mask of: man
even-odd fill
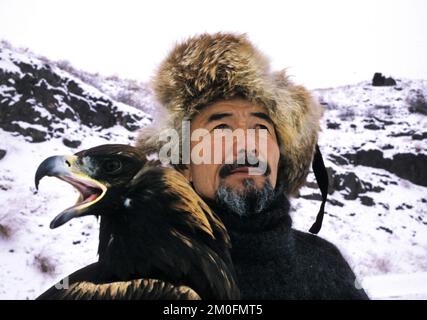
[[[304,183],[315,153],[322,111],[303,87],[294,85],[283,72],[271,72],[267,58],[242,35],[217,33],[212,35],[206,34],[191,38],[173,49],[161,65],[153,82],[154,91],[158,101],[168,111],[164,127],[156,133],[151,130],[142,130],[139,140],[139,147],[146,153],[161,151],[162,142],[158,135],[166,128],[183,133],[183,121],[190,120],[192,133],[203,128],[209,137],[200,155],[193,151],[199,147],[200,140],[191,140],[191,150],[186,150],[184,146],[187,141],[180,141],[178,146],[180,162],[174,164],[189,180],[194,188],[221,218],[229,231],[232,242],[232,256],[242,297],[246,299],[368,299],[366,292],[356,287],[355,275],[336,247],[320,237],[292,229],[289,213],[290,206],[288,197],[294,195]],[[255,135],[241,143],[233,136],[233,144],[228,144],[214,136],[215,131],[225,132],[224,137],[237,130],[254,131]],[[221,161],[195,161],[194,156],[213,155],[219,152]],[[253,158],[264,164],[264,171],[250,171],[255,168]],[[185,164],[186,152],[191,152],[190,163]],[[263,133],[265,139],[258,139]]]

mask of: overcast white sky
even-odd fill
[[[245,32],[255,44],[271,58],[274,69],[288,68],[288,72],[294,76],[294,80],[311,88],[340,85],[371,79],[374,72],[378,71],[397,77],[422,78],[427,79],[427,0],[356,0],[338,1],[330,0],[314,1],[302,0],[294,1],[262,0],[258,1],[214,0],[207,1],[183,0],[176,1],[88,0],[58,1],[52,0],[0,0],[0,38],[10,41],[13,45],[29,47],[33,51],[55,60],[68,60],[78,68],[107,75],[114,74],[125,77],[146,80],[150,78],[158,65],[175,42],[197,33],[221,31]]]

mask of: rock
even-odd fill
[[[72,148],[77,148],[81,145],[81,141],[77,140],[70,140],[66,138],[63,138],[63,141],[62,141],[65,146]]]
[[[74,80],[70,80],[66,83],[68,91],[80,96],[83,95],[84,92],[80,86]]]
[[[317,183],[316,182],[306,181],[304,185],[305,186],[309,188],[316,189],[318,189],[319,188]]]
[[[359,199],[360,199],[362,204],[366,206],[374,206],[375,204],[374,200],[371,198],[367,196],[360,196]]]
[[[384,209],[389,210],[389,205],[385,203],[381,202],[379,202],[379,206],[380,204]]]
[[[328,156],[329,160],[330,160],[334,163],[338,165],[348,165],[349,163],[349,161],[348,160],[344,158],[339,155],[332,154]]]
[[[369,124],[364,126],[365,129],[374,130],[381,130],[385,128],[383,126],[381,127],[375,124]]]
[[[16,89],[18,93],[23,95],[24,97],[28,97],[32,95],[33,93],[33,88],[37,81],[32,74],[24,74],[24,76],[16,81],[15,86]]]
[[[348,172],[344,174],[336,174],[331,168],[327,168],[329,179],[329,186],[328,193],[331,194],[335,191],[340,191],[343,195],[345,199],[350,200],[354,200],[358,198],[362,194],[368,192],[380,192],[384,190],[384,188],[377,186],[373,186],[371,183],[360,180],[354,172]]]
[[[36,142],[41,142],[46,141],[49,136],[49,135],[46,131],[42,131],[31,127],[22,127],[18,124],[17,123],[13,123],[6,127],[7,128],[11,130],[5,130],[8,131],[16,132],[26,137],[28,141],[38,143]]]
[[[322,197],[321,194],[317,193],[313,193],[313,194],[306,195],[302,195],[301,198],[309,200],[315,200],[322,201]]]
[[[55,95],[59,94],[59,95],[63,93],[48,87],[50,86],[48,84],[44,79],[37,84],[33,86],[33,95],[36,100],[37,101],[41,103],[41,105],[48,107],[52,105],[56,105],[58,102],[56,98],[55,99]]]
[[[382,146],[382,150],[387,150],[394,149],[394,146],[390,144],[385,144],[387,145]]]
[[[425,138],[424,135],[425,134],[415,133],[416,134],[412,135],[412,140],[423,140]]]
[[[0,92],[0,128],[6,131],[15,132],[26,137],[30,142],[40,142],[48,140],[54,137],[63,137],[65,133],[63,124],[65,119],[91,128],[102,129],[110,128],[116,125],[121,125],[130,131],[134,131],[140,128],[143,117],[135,108],[135,113],[121,110],[116,102],[105,96],[89,91],[84,91],[82,85],[71,77],[67,77],[65,73],[56,73],[57,68],[52,68],[46,63],[41,66],[18,61],[14,63],[21,69],[23,76],[0,69],[0,86],[5,85],[9,90]],[[64,139],[64,144],[71,147],[77,146],[79,142]],[[17,92],[10,95],[13,91]]]
[[[397,210],[411,209],[414,207],[411,205],[409,205],[405,203],[402,203],[404,204],[397,206],[399,207],[394,208]]]
[[[397,137],[408,136],[412,136],[416,133],[412,130],[410,130],[406,132],[400,132],[396,133],[392,132],[392,133],[386,136],[390,137]]]
[[[376,72],[378,73],[375,73],[373,78],[372,81],[372,86],[394,86],[397,84],[395,80],[393,78],[389,77],[387,78],[380,73]]]
[[[384,86],[395,86],[397,84],[395,80],[391,77],[389,77],[385,79]]]
[[[327,128],[330,129],[339,129],[341,125],[340,123],[330,122],[327,123]]]
[[[387,232],[388,233],[393,234],[393,231],[391,229],[381,226],[376,229],[378,230],[383,230]]]
[[[4,158],[7,152],[5,151],[7,150],[0,149],[0,160]]]
[[[385,185],[397,185],[399,184],[395,181],[391,180],[386,180],[380,179],[380,182]]]
[[[312,193],[314,194],[303,195],[299,196],[304,199],[311,200],[321,201],[323,200],[321,194],[317,193]],[[344,207],[344,204],[334,199],[327,199],[327,202],[334,206],[343,207]]]
[[[383,123],[385,125],[391,125],[395,124],[395,122],[381,119],[375,116],[373,116],[373,120],[374,119],[379,122]],[[390,108],[390,106],[385,106],[385,107],[388,111]]]
[[[334,199],[329,199],[326,201],[332,205],[342,207],[344,207],[344,204],[339,201],[338,201]]]
[[[384,158],[382,150],[359,150],[352,154],[349,153],[341,155],[349,160],[351,164],[368,166],[383,169],[395,174],[400,177],[422,186],[427,186],[427,171],[426,167],[427,159],[427,155],[423,154],[417,154],[407,153],[395,154],[392,159]]]
[[[383,85],[385,81],[385,77],[382,76],[382,74],[377,72],[378,73],[375,73],[373,78],[372,81],[372,86],[381,86]]]

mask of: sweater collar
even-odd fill
[[[215,202],[211,200],[205,200],[209,206],[221,219],[229,232],[231,231],[243,233],[258,233],[279,228],[290,228],[292,224],[292,220],[289,214],[290,207],[290,203],[286,195],[282,194],[276,197],[268,207],[261,212],[250,216],[242,217],[230,211],[226,207],[221,207]]]
[[[247,217],[240,217],[224,208],[220,207],[211,201],[206,201],[212,210],[220,217],[228,231],[232,242],[232,252],[233,260],[237,258],[241,260],[250,259],[267,259],[282,255],[285,249],[291,245],[291,241],[290,232],[292,224],[292,220],[289,214],[290,207],[290,203],[287,197],[281,193],[271,204],[268,208],[258,214]]]

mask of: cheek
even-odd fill
[[[200,165],[192,165],[191,170],[192,181],[195,189],[199,194],[205,197],[213,199],[217,186],[218,182],[217,173],[218,165],[202,164]]]
[[[280,156],[280,151],[278,145],[275,140],[269,140],[267,146],[267,156],[266,154],[268,164],[269,164],[271,170],[270,177],[271,182],[273,186],[274,187],[275,187],[277,178],[278,168]]]

